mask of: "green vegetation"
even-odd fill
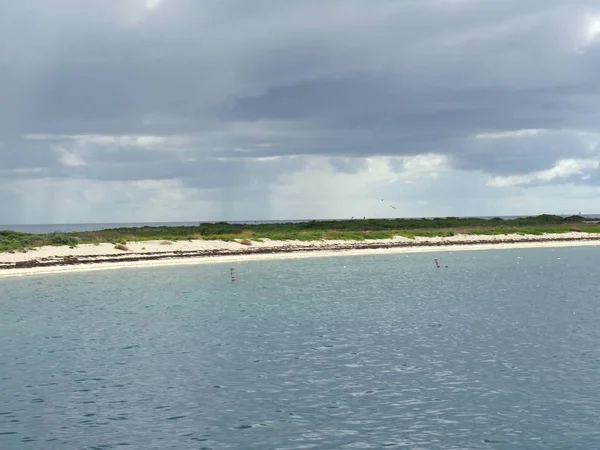
[[[82,242],[80,239],[73,234],[67,233],[58,233],[40,234],[24,233],[12,231],[0,231],[0,251],[14,251],[48,245],[66,245],[72,247],[76,246]]]
[[[47,245],[66,245],[73,247],[79,244],[90,243],[96,244],[106,242],[126,248],[127,242],[154,240],[160,240],[167,246],[169,242],[181,240],[214,240],[235,241],[243,245],[247,245],[267,239],[276,240],[350,240],[381,239],[403,236],[411,239],[417,237],[451,236],[457,234],[475,234],[486,235],[519,234],[540,235],[546,233],[562,233],[573,231],[600,233],[600,225],[586,222],[585,217],[577,216],[564,217],[551,214],[507,220],[500,219],[460,218],[455,217],[424,219],[376,219],[325,221],[312,221],[297,223],[237,224],[224,222],[201,223],[197,226],[177,227],[154,227],[120,228],[86,232],[35,234],[10,231],[0,231],[0,251],[17,251]]]

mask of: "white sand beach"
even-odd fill
[[[128,243],[126,251],[116,249],[113,244],[86,244],[71,248],[64,246],[46,246],[24,252],[12,252],[0,253],[0,276],[16,276],[141,267],[203,264],[210,263],[228,263],[239,261],[340,256],[344,255],[431,252],[525,248],[580,246],[600,246],[600,237],[589,233],[571,232],[569,233],[536,235],[457,235],[450,237],[418,237],[414,239],[399,237],[391,239],[356,241],[273,241],[253,242],[249,245],[233,242],[203,240],[181,241],[149,241]]]

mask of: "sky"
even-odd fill
[[[0,5],[0,224],[57,223],[457,216],[600,213],[600,2],[594,0],[219,0],[1,0]]]

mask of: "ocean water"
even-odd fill
[[[93,272],[0,279],[0,449],[354,449],[358,448],[459,449],[600,449],[600,251],[595,247],[322,258],[236,263],[236,282],[230,282],[229,264]],[[449,268],[435,269],[433,257]]]

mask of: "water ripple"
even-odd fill
[[[443,256],[454,267],[451,273],[432,270],[429,255],[341,258],[239,264],[236,285],[224,283],[222,265],[0,280],[0,297],[6,306],[0,321],[2,388],[0,392],[0,448],[9,450],[27,448],[61,449],[168,448],[322,449],[327,448],[495,449],[596,448],[600,441],[599,332],[600,311],[594,270],[600,258],[592,249],[556,249],[550,261],[547,250],[457,253]]]

